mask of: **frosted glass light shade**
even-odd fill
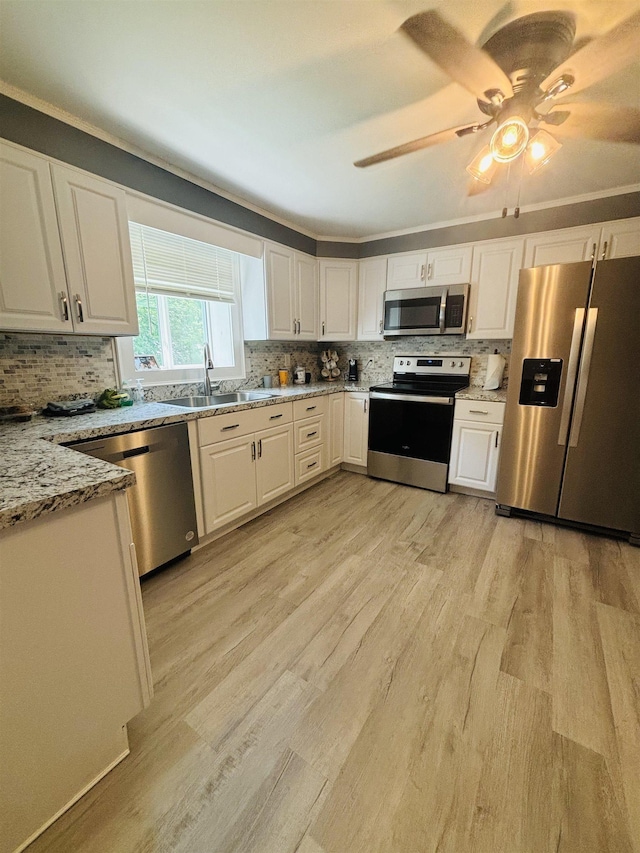
[[[550,133],[543,129],[538,129],[532,136],[526,149],[525,156],[525,162],[530,174],[534,174],[539,169],[546,164],[557,151],[562,147],[562,143],[558,142]]]
[[[480,150],[466,167],[466,171],[475,179],[486,184],[490,183],[497,167],[496,163],[491,152],[489,145],[486,145]]]
[[[515,159],[525,151],[529,138],[529,131],[526,122],[517,115],[508,119],[499,126],[493,134],[490,144],[490,149],[494,159],[498,162],[509,162]]]

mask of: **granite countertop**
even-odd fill
[[[268,399],[209,409],[193,409],[162,403],[148,403],[112,410],[104,410],[69,418],[53,418],[38,417],[29,423],[0,425],[0,530],[108,494],[113,491],[127,488],[135,484],[135,473],[60,445],[83,440],[219,415],[240,410],[278,404],[293,398],[303,398],[345,391],[368,391],[368,387],[337,382],[315,385],[293,386],[264,390],[274,396]]]
[[[127,470],[60,445],[72,442],[209,417],[246,409],[275,405],[289,400],[348,391],[368,392],[369,386],[350,383],[336,382],[261,390],[273,395],[267,399],[208,409],[193,409],[162,403],[152,402],[114,410],[103,410],[71,418],[52,418],[38,417],[29,423],[0,426],[0,530],[25,521],[135,485],[135,475]],[[480,388],[470,387],[455,395],[459,399],[505,402],[506,390],[484,391]]]

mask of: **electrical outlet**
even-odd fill
[[[285,368],[290,368],[291,364],[291,355],[288,353],[284,355],[284,364]]]

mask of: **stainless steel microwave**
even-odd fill
[[[420,335],[465,334],[469,291],[469,284],[443,286],[432,286],[400,290],[386,291],[384,295],[384,336]]]

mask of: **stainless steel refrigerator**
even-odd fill
[[[627,534],[633,543],[640,545],[640,256],[601,261],[556,265],[523,270],[520,277],[510,368],[510,376],[497,488],[498,513],[509,514],[513,508],[595,527],[606,528]]]

